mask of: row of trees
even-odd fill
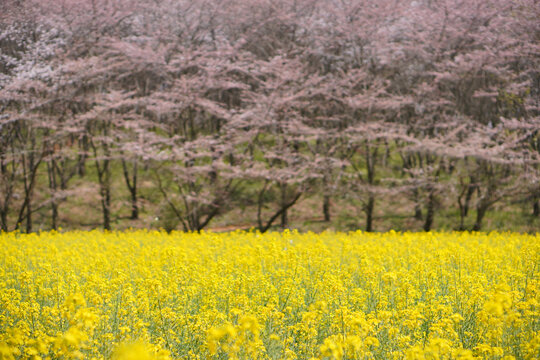
[[[32,231],[35,212],[50,212],[50,228],[58,228],[63,201],[78,194],[74,179],[96,173],[104,228],[111,229],[112,177],[121,175],[130,195],[131,219],[138,219],[141,178],[152,182],[163,203],[187,230],[201,230],[232,208],[249,207],[255,211],[259,229],[266,232],[276,221],[288,227],[288,210],[304,197],[320,196],[322,216],[330,221],[332,200],[344,196],[365,214],[365,230],[373,230],[374,212],[381,198],[406,197],[415,205],[410,214],[423,221],[425,230],[431,229],[437,205],[442,198],[459,209],[460,221],[456,228],[464,229],[469,210],[475,208],[474,230],[480,230],[486,213],[497,203],[517,199],[530,204],[532,215],[540,217],[540,62],[540,4],[535,0],[251,0],[162,0],[4,0],[0,6],[0,229]]]

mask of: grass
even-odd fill
[[[130,220],[131,206],[129,200],[129,193],[125,185],[119,164],[115,164],[112,169],[113,174],[111,185],[112,200],[111,219],[112,227],[116,230],[166,227],[168,213],[167,206],[156,187],[155,181],[149,176],[141,177],[139,181],[139,220]],[[309,193],[304,196],[288,211],[289,227],[303,231],[320,232],[326,230],[347,231],[365,228],[365,215],[357,205],[345,195],[332,199],[331,214],[331,221],[323,222],[322,197],[319,193]],[[76,189],[73,194],[60,204],[59,224],[64,229],[91,229],[100,228],[102,223],[101,206],[96,172],[92,163],[87,164],[85,178],[74,177],[70,184],[70,189]],[[406,194],[378,196],[376,201],[374,217],[374,231],[398,230],[422,231],[424,222],[414,218],[414,204]],[[531,233],[540,230],[540,218],[535,218],[530,215],[529,205],[514,201],[498,204],[484,217],[483,231],[506,230]],[[237,207],[215,218],[207,229],[218,231],[255,228],[257,224],[255,204],[242,207]],[[439,203],[436,209],[433,230],[457,230],[459,222],[459,215],[455,200],[450,196],[438,194]],[[35,192],[34,204],[44,204],[33,216],[34,230],[46,230],[50,228],[50,207],[47,203],[49,195],[47,179],[40,175]],[[465,223],[465,229],[472,229],[476,215],[472,207]],[[256,194],[256,189],[251,185],[246,191]],[[279,229],[279,218],[271,229]]]

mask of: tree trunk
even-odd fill
[[[88,139],[87,136],[83,136],[80,143],[79,144],[81,152],[78,157],[77,164],[77,172],[79,176],[79,177],[83,178],[85,176],[86,172],[86,162],[87,156],[86,154],[89,149]]]
[[[138,219],[139,215],[137,190],[138,170],[138,163],[137,159],[133,159],[133,168],[131,177],[128,170],[126,161],[122,158],[123,173],[125,182],[128,189],[130,193],[131,207],[131,214],[130,219],[134,220]]]
[[[7,212],[2,210],[0,213],[0,219],[1,223],[0,226],[2,231],[6,232],[8,231],[7,218]]]
[[[8,221],[9,205],[11,201],[12,196],[14,179],[13,174],[10,177],[7,173],[7,168],[4,164],[0,164],[0,176],[4,177],[9,183],[8,185],[3,187],[4,194],[2,194],[2,201],[0,204],[0,230],[7,232],[8,230]]]
[[[331,220],[330,207],[331,205],[330,200],[330,196],[326,195],[324,195],[323,202],[323,209],[324,221],[326,222],[330,222]]]
[[[104,184],[100,186],[100,191],[102,207],[103,219],[103,226],[104,230],[111,230],[110,215],[110,189],[108,185],[109,184]]]
[[[132,210],[130,219],[133,220],[135,220],[139,218],[139,210],[138,205],[137,192],[135,191],[131,191],[131,206]]]
[[[366,139],[365,144],[365,155],[367,175],[366,176],[367,183],[371,186],[375,186],[375,167],[377,162],[378,156],[378,146],[372,147]],[[368,196],[368,201],[365,206],[366,220],[366,232],[373,232],[373,214],[375,203],[375,199],[374,194],[370,192]]]
[[[55,198],[57,188],[56,179],[54,160],[50,160],[52,161],[47,162],[47,167],[49,182],[49,188],[51,191],[51,230],[57,230],[58,205]]]
[[[477,214],[475,223],[473,227],[473,231],[480,231],[482,228],[482,222],[488,209],[488,207],[482,204],[480,204],[477,208]]]
[[[110,160],[106,158],[103,162],[102,166],[100,166],[99,160],[95,160],[96,168],[98,173],[98,177],[100,189],[100,193],[102,208],[103,222],[103,226],[104,230],[111,230],[110,213],[111,196],[110,189]]]
[[[435,206],[434,202],[435,202],[433,191],[432,190],[429,194],[426,211],[426,217],[423,229],[427,232],[431,230],[433,224],[434,218],[434,211]]]
[[[58,204],[54,202],[51,205],[51,211],[52,209],[51,218],[51,229],[53,230],[57,230],[58,228]]]
[[[33,224],[32,221],[32,199],[30,194],[30,198],[28,200],[26,208],[26,233],[31,233],[32,231]]]
[[[373,230],[373,214],[374,210],[375,200],[374,196],[371,193],[368,198],[368,201],[365,207],[366,217],[366,232],[372,232]]]
[[[281,207],[284,209],[281,214],[281,228],[284,229],[288,228],[289,224],[288,223],[288,217],[287,196],[287,185],[285,184],[280,185],[281,191]]]
[[[476,185],[472,184],[469,184],[467,191],[467,192],[464,205],[464,216],[467,217],[470,206],[470,202],[474,193],[474,192],[476,189]],[[471,182],[473,182],[476,180],[475,179],[471,177]]]
[[[261,232],[264,227],[262,219],[262,211],[264,203],[264,196],[266,192],[269,182],[265,180],[264,186],[260,189],[262,190],[258,193],[257,202],[257,217],[258,227]]]
[[[286,208],[281,214],[281,228],[284,229],[288,228],[288,212]]]
[[[460,223],[458,229],[460,231],[464,231],[465,229],[465,219],[466,215],[465,214],[464,207],[460,205]]]
[[[533,211],[532,213],[533,217],[540,217],[540,199],[535,199],[533,203]]]
[[[286,211],[296,203],[301,196],[303,192],[298,192],[293,199],[280,208],[274,215],[273,214],[264,226],[259,216],[259,231],[262,233],[266,232],[269,229],[273,223],[282,213]]]
[[[33,189],[34,189],[37,172],[39,165],[43,158],[41,157],[36,160],[32,152],[28,157],[28,164],[25,156],[22,157],[23,167],[23,173],[24,179],[23,183],[24,187],[24,201],[22,206],[20,210],[17,222],[16,228],[18,230],[24,218],[26,221],[26,232],[28,233],[32,232],[33,225],[32,220],[32,211]],[[33,143],[32,148],[36,147]]]

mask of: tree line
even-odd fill
[[[380,202],[405,197],[412,205],[410,213],[429,232],[442,200],[458,210],[457,230],[480,230],[488,210],[501,203],[520,201],[530,207],[530,216],[540,217],[540,61],[540,4],[534,0],[207,0],[83,0],[4,0],[0,6],[0,230],[34,231],[33,215],[47,213],[49,228],[58,229],[65,199],[78,196],[80,181],[95,173],[104,229],[111,229],[111,205],[119,200],[110,187],[114,176],[121,176],[128,192],[132,220],[140,216],[140,181],[151,181],[161,203],[186,231],[199,231],[233,208],[251,208],[261,232],[278,223],[287,228],[291,208],[306,197],[320,197],[320,212],[325,221],[331,221],[333,200],[342,197],[363,213],[362,226],[367,231],[375,230],[374,215]],[[472,227],[465,226],[472,208],[475,216]]]

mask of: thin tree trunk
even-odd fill
[[[329,222],[331,221],[331,217],[330,208],[331,207],[330,196],[328,195],[324,195],[323,200],[323,208],[322,208],[325,222]]]
[[[110,190],[108,184],[104,184],[100,186],[100,191],[102,207],[103,219],[103,226],[104,230],[111,230],[110,215]]]
[[[373,149],[366,139],[365,146],[365,155],[367,175],[367,183],[371,186],[375,186],[375,167],[377,162],[378,154],[378,148],[376,145]],[[373,232],[373,214],[375,203],[375,199],[374,194],[370,192],[368,196],[368,200],[365,207],[366,217],[366,232]]]
[[[465,215],[464,208],[460,203],[460,209],[459,207],[460,215],[460,221],[458,229],[460,231],[464,231],[465,229]]]
[[[6,192],[3,195],[2,203],[0,209],[0,219],[1,223],[0,224],[1,230],[7,232],[8,230],[8,218],[7,218],[9,210],[9,205],[11,200],[13,188],[13,184],[14,180],[13,176],[10,176],[9,180],[9,185],[8,185],[2,189]],[[0,174],[4,176],[7,172],[7,166],[2,165],[0,168],[2,171]]]
[[[86,162],[87,156],[86,154],[89,148],[89,146],[87,136],[83,136],[83,137],[79,145],[82,149],[81,148],[81,153],[78,157],[77,166],[77,171],[80,178],[84,177],[86,173]]]
[[[262,234],[263,233],[267,231],[271,226],[276,219],[285,211],[294,205],[298,200],[301,197],[302,193],[300,192],[296,194],[296,195],[291,201],[287,203],[283,206],[267,221],[266,225],[262,226],[263,227],[259,226],[259,229]],[[260,225],[262,225],[262,221],[260,221]]]
[[[51,210],[52,210],[51,217],[51,226],[52,230],[57,230],[58,228],[58,214],[59,216],[58,208],[58,204],[56,203],[52,203]]]
[[[49,188],[51,191],[51,226],[52,230],[57,230],[58,205],[56,201],[55,196],[57,188],[55,172],[54,160],[50,160],[52,161],[47,162],[47,167],[49,182]]]
[[[32,221],[32,200],[33,199],[29,198],[26,209],[26,233],[31,233],[32,231],[33,224]]]
[[[288,213],[287,208],[288,210],[287,203],[287,185],[283,183],[280,187],[281,191],[281,202],[280,206],[284,209],[281,214],[281,228],[285,230],[288,226]]]
[[[427,232],[431,230],[433,224],[434,218],[434,208],[435,206],[434,201],[435,203],[434,195],[433,191],[430,191],[428,199],[426,213],[426,217],[423,229]]]
[[[126,160],[122,159],[123,172],[126,185],[130,193],[131,207],[131,215],[130,219],[134,220],[138,219],[139,215],[137,187],[138,173],[138,163],[137,159],[133,159],[133,172],[131,177],[128,170]]]
[[[266,188],[266,184],[265,184],[262,190],[259,192],[257,202],[257,218],[258,226],[260,230],[263,228],[262,215],[263,202],[263,198]]]
[[[131,191],[131,206],[132,210],[130,219],[133,220],[135,220],[139,218],[139,210],[138,205],[137,192],[135,191]]]
[[[464,205],[464,216],[467,217],[470,206],[470,203],[475,190],[476,190],[476,185],[474,184],[469,184],[468,187]],[[471,182],[475,182],[474,178],[471,177]]]
[[[0,216],[1,224],[0,223],[1,229],[2,231],[6,232],[8,231],[7,220],[7,212],[3,210],[0,212]]]
[[[102,208],[103,222],[103,226],[104,230],[111,230],[110,203],[111,203],[110,182],[110,172],[109,159],[104,159],[101,167],[98,160],[95,161],[98,174],[98,178],[100,187],[100,193]]]
[[[26,226],[26,232],[31,233],[33,228],[32,215],[32,205],[34,184],[37,171],[37,166],[35,163],[34,153],[32,151],[29,155],[29,169],[31,172],[31,180],[27,189],[25,185],[25,195],[28,199],[27,207]],[[32,149],[36,148],[35,144],[35,140],[33,138],[32,143]],[[25,184],[26,186],[26,181]]]
[[[540,217],[540,199],[535,199],[533,203],[533,211],[532,213],[533,217]]]
[[[102,148],[103,156],[99,156],[98,147],[94,142],[92,137],[86,137],[82,139],[87,141],[83,144],[87,148],[91,148],[93,152],[95,165],[98,176],[100,196],[101,200],[103,220],[103,230],[111,230],[111,188],[110,190],[111,182],[111,173],[110,166],[111,152],[108,138],[111,124],[108,120],[100,124],[102,136],[104,136],[106,140],[101,140],[99,144]]]
[[[372,232],[373,230],[373,215],[375,203],[375,199],[373,195],[371,194],[370,193],[368,200],[368,201],[365,207],[366,217],[366,232]]]
[[[23,166],[24,188],[24,201],[19,213],[19,215],[16,224],[16,229],[19,229],[21,224],[23,220],[26,220],[26,232],[28,233],[32,232],[33,225],[32,220],[32,211],[33,189],[34,189],[37,172],[37,170],[43,158],[42,156],[36,161],[33,153],[30,153],[28,159],[28,164],[27,165],[25,156],[22,157]],[[35,148],[35,145],[32,145],[32,148]]]

